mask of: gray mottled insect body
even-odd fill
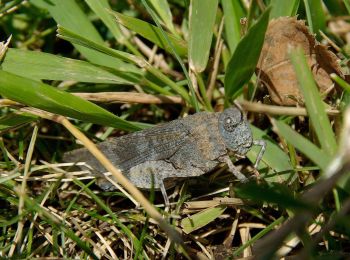
[[[174,179],[199,176],[213,169],[220,163],[224,162],[228,164],[230,171],[234,173],[236,177],[242,181],[246,180],[245,176],[235,169],[228,155],[232,153],[236,155],[245,155],[253,145],[261,145],[262,149],[255,165],[260,160],[265,148],[265,143],[253,141],[251,130],[245,117],[238,108],[232,107],[220,113],[202,112],[148,129],[126,135],[121,137],[109,139],[97,145],[113,164],[120,168],[127,178],[138,188],[150,189],[153,184],[156,189],[160,188],[164,195],[165,189],[171,185],[163,185],[167,179]],[[106,169],[85,149],[79,149],[65,154],[64,160],[74,162],[83,161],[89,164],[96,172],[103,173]],[[115,187],[106,180],[100,180],[99,185],[104,189],[110,189]]]

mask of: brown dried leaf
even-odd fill
[[[324,46],[319,44],[314,37],[309,31],[303,20],[297,20],[296,17],[282,17],[270,21],[266,34],[264,43],[257,67],[257,74],[262,82],[267,88],[271,97],[272,101],[280,105],[288,105],[290,106],[303,103],[303,98],[299,90],[297,78],[289,58],[289,49],[299,47],[303,48],[309,66],[312,71],[322,96],[326,97],[329,92],[334,90],[334,84],[329,76],[330,73],[335,73],[343,77],[336,55],[331,52]]]

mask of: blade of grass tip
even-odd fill
[[[160,29],[169,46],[170,46],[174,56],[175,56],[181,67],[187,79],[191,94],[190,98],[191,100],[192,106],[195,108],[196,112],[200,112],[198,101],[196,97],[195,90],[186,68],[180,57],[175,50],[174,46],[167,35],[166,34],[160,24],[154,12],[149,6],[146,0],[141,0],[147,11],[149,13],[159,29]]]
[[[120,170],[115,167],[107,158],[96,146],[91,140],[90,140],[81,132],[65,118],[61,116],[61,117],[51,119],[61,124],[69,131],[79,140],[83,143],[83,144],[93,155],[113,176],[143,207],[150,217],[154,219],[158,224],[169,236],[175,243],[182,245],[183,241],[180,234],[167,223],[161,215],[155,208],[133,184],[122,174]]]
[[[344,80],[336,74],[335,73],[331,73],[333,74],[330,74],[330,77],[340,86],[347,92],[350,93],[350,84],[349,84]]]
[[[249,81],[255,70],[260,54],[263,44],[266,30],[268,25],[269,18],[270,6],[260,17],[256,23],[249,30],[245,36],[241,39],[236,48],[234,53],[231,58],[226,70],[224,82],[225,88],[225,95],[227,100],[237,97],[243,86],[245,84]]]
[[[296,48],[298,49],[291,50],[290,55],[291,62],[293,66],[298,80],[299,86],[304,98],[306,107],[308,113],[313,127],[315,131],[322,148],[327,154],[328,156],[332,156],[336,153],[337,145],[334,133],[331,126],[329,119],[325,111],[325,107],[322,101],[319,91],[313,78],[313,75],[308,65],[303,51],[301,48]]]
[[[172,20],[172,14],[168,3],[167,0],[149,0],[153,7],[154,8],[166,27],[175,35],[176,35],[176,31],[173,24]]]
[[[211,47],[213,32],[214,34],[214,27],[218,4],[218,0],[192,0],[191,2],[189,14],[189,40],[188,48],[189,66],[192,71],[196,74],[200,73],[204,71],[207,65]]]

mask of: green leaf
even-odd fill
[[[102,83],[119,84],[134,84],[138,82],[142,72],[137,73],[133,72],[131,73],[126,70],[129,69],[120,67],[116,70],[109,69],[107,70],[88,62],[61,57],[59,56],[41,52],[15,49],[8,49],[4,60],[2,64],[2,70],[25,77],[37,80],[72,80],[80,82]]]
[[[241,36],[241,19],[246,16],[245,11],[241,3],[241,1],[233,1],[221,0],[221,4],[223,8],[224,15],[225,37],[229,47],[231,55],[233,53],[234,53],[236,47],[240,40]]]
[[[334,16],[339,16],[346,15],[347,13],[347,11],[344,5],[348,0],[343,1],[341,0],[324,0],[323,2],[324,4],[327,8],[330,14]]]
[[[336,153],[337,146],[334,134],[327,115],[325,111],[325,107],[320,95],[319,91],[313,78],[313,75],[311,71],[305,58],[304,51],[300,48],[291,51],[290,56],[298,81],[300,89],[304,97],[306,108],[312,124],[322,148],[322,149],[328,156],[332,156]]]
[[[260,202],[274,203],[285,208],[295,210],[306,210],[304,209],[310,210],[311,207],[312,206],[299,199],[295,199],[291,191],[287,186],[276,183],[272,184],[259,184],[252,182],[246,184],[238,186],[235,191],[240,198],[250,199],[255,201]]]
[[[138,127],[118,117],[96,105],[71,94],[57,89],[45,84],[36,81],[3,71],[0,71],[0,94],[12,100],[37,108],[50,112],[98,124],[110,126],[128,131],[131,130],[138,130]]]
[[[327,154],[318,147],[303,136],[295,131],[289,126],[283,122],[277,120],[273,120],[273,124],[277,129],[279,134],[283,137],[290,143],[298,150],[306,156],[324,171],[328,165],[331,159]]]
[[[287,181],[292,182],[296,177],[294,175],[294,171],[288,156],[281,148],[266,135],[266,133],[258,128],[251,125],[254,140],[264,140],[266,143],[266,150],[263,156],[262,160],[258,166],[258,170],[262,173],[262,175],[266,181],[271,182],[283,182]],[[254,163],[256,159],[261,147],[255,146],[246,154],[249,160]]]
[[[166,27],[174,34],[176,33],[172,20],[172,16],[170,8],[168,2],[165,0],[149,0],[149,1],[152,5],[154,9],[157,13],[160,18],[163,22]]]
[[[208,62],[210,50],[214,28],[216,13],[218,4],[218,0],[192,0],[190,5],[189,28],[189,41],[188,52],[190,68],[198,73],[204,71]]]
[[[344,0],[344,4],[349,14],[350,14],[350,0]]]
[[[270,19],[276,18],[284,16],[295,16],[297,12],[300,2],[300,0],[281,1],[279,0],[271,0],[270,5],[272,7],[271,12]]]
[[[159,28],[150,24],[139,19],[124,15],[120,13],[113,12],[117,20],[117,22],[140,35],[155,44],[159,47],[164,49],[172,55],[172,51],[171,49]],[[181,56],[186,56],[187,52],[187,46],[185,42],[172,34],[167,34],[175,49],[177,53]]]
[[[85,1],[89,6],[99,17],[108,28],[113,35],[117,40],[122,42],[123,41],[125,37],[124,36],[121,32],[117,24],[111,15],[108,11],[109,8],[110,10],[110,6],[108,0],[85,0]]]
[[[181,224],[181,226],[186,234],[188,234],[210,223],[216,219],[218,217],[225,211],[226,207],[222,206],[218,206],[218,207],[209,208],[195,214],[189,217],[182,219]]]
[[[322,1],[320,0],[304,0],[304,3],[307,16],[308,25],[311,32],[317,34],[319,37],[319,30],[324,31],[325,31],[326,27],[326,18],[322,5]]]
[[[141,58],[127,52],[125,52],[113,49],[108,47],[103,44],[98,43],[90,40],[64,27],[60,26],[58,26],[57,32],[59,37],[66,40],[76,44],[81,45],[86,47],[97,51],[108,55],[110,57],[119,59],[127,62],[132,63],[141,67],[145,65],[145,61]]]
[[[264,38],[266,30],[268,25],[270,8],[268,8],[261,16],[257,22],[250,28],[246,35],[242,38],[237,46],[233,55],[227,67],[225,75],[225,88],[226,98],[230,99],[237,96],[244,84],[248,82],[253,74],[260,55],[261,50],[264,42]]]
[[[350,93],[350,84],[348,83],[337,75],[338,74],[333,73],[330,75],[333,80],[348,93]]]
[[[17,114],[19,113],[13,113],[9,114],[0,118],[0,133],[7,130],[19,127],[34,121],[37,120],[37,117],[27,113]]]
[[[58,24],[59,24],[75,33],[80,35],[92,41],[96,42],[100,44],[104,44],[104,41],[95,28],[87,15],[79,6],[76,1],[68,0],[31,0],[31,4],[33,4],[41,8],[47,9],[56,22]],[[109,56],[81,46],[75,45],[75,48],[87,58],[90,61],[96,64],[113,68],[123,67],[126,66],[122,61]],[[133,67],[130,63],[129,67]]]

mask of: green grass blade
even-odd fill
[[[324,11],[322,7],[322,1],[320,0],[304,0],[304,4],[307,16],[308,25],[309,25],[310,32],[319,35],[319,30],[324,31],[325,31],[326,25],[326,19]]]
[[[56,23],[61,25],[65,27],[73,32],[78,34],[84,37],[100,44],[105,43],[95,28],[89,18],[79,6],[76,1],[66,0],[32,0],[31,3],[43,9],[47,9],[56,22]],[[123,62],[88,48],[81,46],[75,45],[75,48],[87,58],[90,61],[96,64],[110,67],[114,68],[116,67],[123,66]]]
[[[318,147],[303,136],[295,131],[289,126],[283,122],[277,120],[273,120],[273,124],[277,129],[279,134],[283,137],[297,149],[312,161],[323,170],[325,170],[331,158],[323,151]]]
[[[12,113],[10,114],[9,114],[0,118],[0,133],[7,130],[19,127],[34,121],[38,119],[38,117],[32,115],[27,113],[17,114],[19,113]]]
[[[143,73],[139,71],[138,75],[135,70],[128,72],[128,67],[120,67],[115,70],[110,69],[106,70],[98,66],[92,64],[88,62],[61,57],[57,55],[34,51],[15,49],[9,49],[2,64],[2,69],[8,72],[36,80],[71,80],[81,82],[101,83],[120,84],[136,84]]]
[[[85,1],[89,6],[98,16],[108,28],[113,35],[117,40],[121,42],[123,41],[125,37],[124,37],[115,21],[111,15],[108,11],[109,8],[110,10],[110,4],[109,6],[108,0],[85,0]]]
[[[283,16],[292,16],[296,15],[300,2],[300,0],[281,1],[279,0],[271,0],[270,3],[271,8],[272,6],[271,12],[270,19],[277,18]]]
[[[278,182],[293,181],[295,178],[290,176],[294,174],[293,168],[289,159],[285,152],[274,142],[269,138],[267,137],[266,133],[258,128],[251,125],[251,127],[254,139],[255,140],[263,139],[267,144],[265,153],[264,154],[262,160],[257,168],[267,182]],[[246,154],[248,158],[251,162],[255,163],[256,159],[261,147],[255,146]]]
[[[113,12],[113,15],[117,18],[117,22],[150,41],[159,47],[165,50],[171,54],[173,54],[171,49],[163,35],[160,29],[155,26],[136,18],[135,18],[121,14],[122,13]],[[187,52],[187,47],[186,42],[180,39],[172,34],[166,34],[173,45],[177,53],[181,56],[186,56]]]
[[[192,70],[198,73],[204,71],[208,62],[209,55],[212,41],[213,32],[217,10],[218,4],[218,0],[193,0],[190,5],[189,26],[189,40],[188,49],[189,65]]]
[[[253,74],[260,55],[261,50],[263,45],[265,33],[268,25],[270,9],[267,9],[261,16],[256,23],[249,30],[246,35],[242,38],[237,46],[235,51],[226,69],[225,80],[225,88],[226,98],[229,99],[236,96],[240,91],[244,84],[248,82]]]
[[[285,219],[286,218],[282,216],[280,217],[265,228],[244,244],[242,245],[232,253],[232,256],[235,257],[241,254],[244,250],[246,248],[253,244],[260,239],[277,228],[282,224]]]
[[[348,83],[336,74],[334,73],[333,73],[330,75],[333,80],[341,87],[347,92],[350,93],[350,84]]]
[[[349,14],[350,14],[350,0],[344,0],[344,4]]]
[[[115,38],[120,44],[124,45],[134,54],[138,56],[142,56],[142,54],[131,44],[127,38],[121,31],[119,26],[116,22],[110,11],[111,8],[109,3],[108,0],[86,0],[86,2],[89,6],[108,28]]]
[[[236,47],[240,40],[241,36],[241,18],[245,17],[246,15],[245,11],[241,3],[241,1],[233,1],[221,0],[221,4],[223,9],[224,15],[225,37],[230,50],[230,54],[234,53]]]
[[[168,3],[166,0],[149,0],[149,1],[154,9],[155,10],[165,26],[174,34],[176,34],[176,33],[172,20],[172,15],[169,4]]]
[[[66,40],[76,44],[81,45],[108,55],[114,58],[120,59],[127,62],[132,63],[141,67],[144,66],[145,63],[143,59],[129,53],[117,50],[107,47],[103,44],[98,43],[90,40],[64,27],[60,26],[58,26],[57,32],[59,37]]]
[[[218,206],[218,207],[209,208],[181,220],[181,226],[186,234],[188,234],[195,230],[196,230],[208,224],[213,221],[218,217],[225,211],[226,207],[222,206]]]
[[[327,0],[322,2],[324,3],[324,4],[327,8],[329,12],[332,16],[340,16],[348,14],[346,8],[344,8],[344,3],[348,2],[348,0],[343,1],[337,0]]]
[[[290,55],[291,61],[294,67],[298,81],[300,89],[304,97],[306,108],[310,118],[313,127],[315,131],[322,148],[328,156],[332,156],[336,153],[337,146],[334,134],[331,127],[329,119],[325,111],[325,107],[322,101],[319,91],[313,78],[313,75],[308,65],[303,52],[302,48],[298,48],[291,51]]]
[[[106,125],[125,130],[138,130],[139,128],[132,124],[118,117],[96,105],[71,94],[57,89],[45,84],[15,75],[4,71],[0,71],[0,93],[1,95],[18,102],[50,112],[98,124]]]
[[[300,199],[294,198],[293,193],[287,185],[279,184],[278,183],[268,184],[263,183],[259,184],[255,182],[251,182],[246,184],[238,186],[234,189],[239,198],[247,199],[262,203],[264,202],[276,204],[281,207],[293,210],[293,211],[310,209],[311,205]]]

